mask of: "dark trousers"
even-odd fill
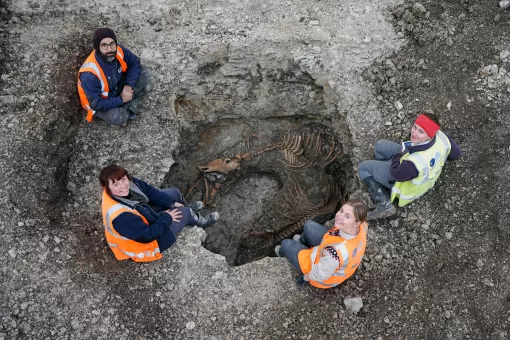
[[[94,117],[102,119],[113,125],[122,125],[127,122],[127,120],[135,118],[140,99],[144,94],[148,92],[146,89],[152,77],[150,70],[144,66],[141,66],[141,71],[140,76],[133,89],[133,100],[118,107],[105,111],[96,111]],[[120,95],[125,84],[125,77],[123,77],[117,87],[117,96]]]
[[[396,154],[400,152],[402,147],[400,144],[386,140],[380,140],[375,143],[374,150],[374,154],[375,160],[366,160],[361,162],[358,166],[358,175],[361,181],[368,177],[373,177],[375,181],[376,181],[389,189],[393,188],[394,180],[391,175],[390,170],[392,161],[391,158]]]
[[[307,220],[304,225],[303,232],[301,236],[301,242],[297,242],[291,239],[286,239],[281,242],[281,246],[279,252],[281,256],[285,256],[293,266],[297,269],[300,274],[303,274],[300,268],[298,258],[298,253],[302,250],[317,246],[321,244],[323,237],[326,233],[328,229],[322,225],[315,222],[311,220]]]
[[[196,225],[197,221],[196,213],[192,209],[188,207],[178,207],[174,209],[179,210],[182,214],[182,216],[178,222],[174,221],[170,224],[170,228],[176,236],[186,225],[192,226]],[[164,189],[160,189],[160,191],[169,196],[176,202],[183,204],[185,204],[184,198],[178,189],[174,188],[168,188]],[[165,209],[160,207],[154,206],[153,210],[159,213]]]

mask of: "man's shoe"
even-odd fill
[[[277,257],[282,257],[280,254],[280,250],[281,246],[279,245],[277,245],[274,249],[275,253]]]
[[[302,243],[301,240],[301,235],[299,234],[297,234],[293,236],[292,240],[296,241],[294,242]]]
[[[204,217],[200,215],[197,214],[198,216],[197,226],[204,229],[209,226],[213,224],[219,220],[219,216],[220,217],[218,212],[213,212]]]

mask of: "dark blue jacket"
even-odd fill
[[[101,98],[101,84],[99,79],[93,74],[89,72],[84,72],[80,74],[80,79],[82,87],[86,95],[92,109],[96,111],[106,111],[119,106],[123,105],[122,99],[119,95],[122,90],[123,85],[128,85],[134,87],[140,76],[141,71],[139,58],[129,50],[123,46],[119,44],[124,52],[124,60],[127,65],[127,71],[123,74],[120,64],[116,58],[112,63],[106,62],[96,50],[95,53],[96,59],[101,67],[108,81],[109,89],[109,94],[108,98]],[[123,81],[121,82],[122,77],[124,77]]]
[[[143,181],[133,177],[133,182],[149,199],[149,203],[139,203],[130,207],[135,209],[147,219],[149,225],[145,224],[140,216],[127,212],[122,213],[114,219],[113,224],[114,229],[121,235],[129,239],[142,243],[148,243],[156,239],[161,252],[168,248],[176,242],[176,236],[169,227],[172,222],[172,218],[169,214],[162,212],[158,214],[153,208],[157,207],[156,211],[170,209],[175,202],[167,195]],[[113,196],[112,198],[122,204],[127,204],[123,201],[120,201],[117,197]]]
[[[392,157],[392,161],[390,169],[391,179],[390,177],[390,182],[396,181],[399,182],[404,182],[412,179],[418,177],[419,171],[411,161],[405,161],[405,160],[400,163],[400,159],[406,153],[405,149],[404,152],[397,153]],[[460,158],[462,154],[461,150],[457,143],[449,136],[447,135],[451,144],[451,149],[449,154],[447,160],[456,160]],[[415,152],[422,151],[429,149],[436,141],[436,135],[429,143],[421,145],[411,146],[407,148],[411,154]]]

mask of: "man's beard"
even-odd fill
[[[116,58],[116,54],[115,52],[111,52],[111,53],[104,54],[100,52],[101,57],[107,62],[109,63],[113,62]]]

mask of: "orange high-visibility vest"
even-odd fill
[[[301,250],[298,254],[298,259],[300,268],[304,275],[311,272],[313,267],[319,263],[326,246],[333,246],[339,255],[339,265],[337,269],[330,278],[322,282],[310,280],[309,283],[316,287],[325,289],[335,287],[353,275],[360,264],[365,251],[368,226],[365,221],[360,227],[360,230],[357,236],[350,240],[346,240],[339,236],[332,236],[329,232],[325,234],[320,245],[309,249]]]
[[[140,243],[124,237],[117,233],[113,226],[113,222],[116,217],[125,212],[131,213],[140,216],[145,224],[149,225],[147,219],[140,213],[136,210],[129,207],[114,200],[103,189],[102,208],[103,222],[105,230],[106,239],[110,248],[118,260],[124,260],[130,258],[136,262],[148,262],[160,259],[162,256],[157,241],[155,240],[149,243]]]
[[[94,50],[88,57],[84,63],[79,70],[79,74],[83,72],[89,72],[95,75],[99,79],[101,84],[102,98],[108,98],[109,91],[109,87],[108,82],[104,73],[100,65],[97,61]],[[82,106],[87,112],[86,118],[88,122],[92,122],[95,111],[91,107],[87,97],[82,87],[81,82],[78,74],[78,82],[77,84],[80,101]],[[127,65],[124,59],[124,53],[121,47],[117,44],[117,51],[116,58],[120,63],[122,72],[127,72]]]

